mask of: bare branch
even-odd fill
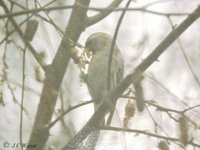
[[[112,13],[115,8],[119,6],[122,1],[123,0],[113,0],[113,1],[107,8],[100,10],[99,14],[96,15],[88,18],[87,26],[90,26],[98,22],[107,16],[111,13]]]
[[[77,105],[70,107],[65,111],[61,114],[60,115],[59,117],[58,117],[53,121],[49,124],[47,128],[50,129],[52,127],[60,120],[67,114],[73,110],[74,110],[82,106],[89,104],[93,102],[93,100],[89,101],[87,101]]]
[[[19,27],[19,26],[12,17],[8,17],[9,21],[11,22],[15,29],[18,33],[21,38],[25,44],[29,49],[33,55],[36,60],[43,69],[44,69],[44,65],[41,61],[39,55],[32,45],[24,38],[24,35],[22,31]],[[2,5],[1,5],[6,13],[6,14],[10,14],[10,12],[6,5],[6,3],[5,5],[3,1],[2,0]]]
[[[38,13],[42,11],[48,11],[46,12],[53,11],[54,11],[66,9],[73,9],[74,7],[74,5],[71,5],[67,6],[61,6],[53,7],[43,8],[45,7],[32,9],[16,12],[15,12],[3,15],[0,15],[0,19],[2,19],[10,17],[15,17],[17,16],[29,14],[29,13],[34,14]],[[181,13],[172,12],[166,13],[168,12],[162,12],[150,10],[147,10],[144,5],[144,7],[134,8],[128,8],[127,11],[138,11],[152,14],[164,16],[186,16],[190,14],[191,13],[185,13],[187,12]],[[80,7],[84,9],[95,11],[108,11],[115,12],[124,11],[125,8],[102,8],[94,7],[90,7],[83,5],[81,5],[79,4]]]
[[[31,135],[29,142],[30,145],[35,144],[37,145],[37,149],[43,149],[47,140],[49,136],[49,129],[44,127],[49,124],[51,120],[53,114],[57,99],[59,89],[61,84],[69,62],[70,58],[70,52],[69,52],[72,47],[75,47],[69,42],[70,41],[65,39],[69,39],[76,43],[80,35],[85,29],[85,22],[86,14],[87,10],[79,7],[77,4],[79,4],[87,6],[89,5],[90,0],[76,0],[75,5],[70,18],[69,23],[65,31],[64,36],[61,42],[54,59],[52,63],[47,70],[41,97],[37,112],[36,117]]]
[[[152,137],[163,139],[167,140],[168,141],[176,142],[180,142],[180,139],[172,137],[159,135],[157,134],[152,133],[145,130],[144,130],[128,129],[115,127],[108,126],[104,127],[101,127],[102,130],[106,130],[119,131],[134,133],[146,135]],[[200,147],[200,144],[192,142],[193,141],[188,141],[188,143],[186,143],[196,147]]]
[[[146,130],[129,129],[125,128],[114,127],[108,126],[104,126],[106,127],[101,127],[102,130],[108,130],[117,131],[121,131],[133,133],[141,134],[149,136],[163,139],[173,141],[179,141],[179,139],[172,137],[159,135],[157,134],[151,133]]]

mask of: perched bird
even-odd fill
[[[107,77],[108,75],[108,62],[112,41],[112,37],[106,33],[99,32],[91,35],[87,40],[85,44],[85,48],[93,52],[93,55],[91,60],[89,64],[87,79],[87,83],[89,92],[91,96],[94,101],[94,105],[95,109],[96,110],[99,105],[100,104],[102,99],[106,94],[108,91]],[[115,45],[113,54],[112,59],[111,69],[110,78],[110,89],[112,89],[122,80],[124,71],[124,61],[121,53],[117,45]],[[96,138],[94,135],[92,138],[97,140],[100,131],[99,130],[96,134]],[[93,140],[88,143],[94,147],[96,143],[95,144]],[[114,110],[116,104],[112,104]],[[93,149],[95,148],[90,148]]]
[[[93,34],[88,38],[86,42],[85,47],[93,52],[93,56],[90,62],[88,70],[87,83],[89,91],[91,95],[92,99],[94,99],[95,107],[96,109],[100,103],[100,101],[107,92],[107,76],[108,64],[109,54],[111,46],[112,41],[112,37],[105,33],[99,32]],[[111,89],[112,89],[122,80],[124,71],[124,63],[122,55],[120,51],[116,45],[115,47],[112,59],[111,74]]]

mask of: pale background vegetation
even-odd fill
[[[157,105],[170,109],[177,110],[183,110],[191,107],[200,105],[200,86],[199,82],[200,78],[200,20],[197,20],[174,42],[144,74],[143,86],[145,100],[150,101],[155,101]],[[125,62],[125,75],[135,68],[164,38],[171,30],[179,24],[200,4],[200,0],[187,1],[189,0],[138,0],[131,3],[130,8],[140,8],[151,3],[146,9],[162,13],[164,15],[140,11],[127,11],[119,31],[117,39],[117,43],[123,55]],[[22,60],[24,45],[17,32],[13,32],[0,46],[0,76],[1,80],[0,87],[0,119],[0,149],[2,149],[5,141],[12,143],[19,143],[20,109],[22,86],[22,79],[23,75],[22,70]],[[24,100],[23,133],[23,142],[27,143],[29,139],[34,121],[43,85],[44,73],[39,66],[28,49],[26,51]],[[179,123],[170,117],[167,111],[161,111],[147,104],[144,112],[140,113],[136,111],[134,116],[129,122],[128,127],[131,129],[138,129],[169,137],[174,137],[179,138],[180,133],[179,128]],[[97,150],[109,150],[113,149],[118,150],[158,150],[157,146],[161,139],[135,133],[108,131],[103,131],[97,146]],[[77,109],[67,114],[64,119],[58,122],[51,128],[49,138],[45,148],[51,147],[57,149],[63,147],[70,138],[86,123],[93,113],[93,104],[88,104]],[[53,118],[54,120],[59,114],[59,110],[63,109],[66,110],[69,106],[73,106],[85,101],[91,100],[85,84],[80,77],[80,70],[75,62],[71,60],[69,65],[62,84]],[[34,15],[31,19],[38,20],[38,28],[31,44],[37,52],[46,55],[43,59],[46,64],[51,64],[60,43],[62,37],[52,24],[45,21],[40,16],[48,18],[43,11],[36,13],[41,16]],[[79,43],[83,45],[88,36],[95,32],[105,32],[114,35],[116,25],[118,21],[121,11],[110,13],[108,17],[86,29],[80,36]],[[196,107],[184,114],[192,121],[188,121],[189,140],[193,139],[194,142],[200,145],[200,137],[199,124],[200,108]],[[49,11],[48,15],[59,28],[64,31],[67,25],[70,15],[71,9]],[[128,99],[119,99],[117,109],[112,126],[123,127],[124,109]],[[7,17],[1,17],[0,24],[0,31],[1,35],[0,40],[3,40],[7,36],[5,32],[9,32],[14,29],[11,23],[7,23]],[[175,150],[183,149],[190,150],[195,149],[193,145],[189,144],[183,148],[179,142],[168,141],[170,149]],[[66,0],[55,0],[49,7],[73,5],[73,1]],[[101,8],[105,7],[112,1],[91,0],[91,6]],[[27,14],[14,17],[15,21],[19,24],[27,18]],[[35,8],[35,1],[27,1],[30,10]],[[26,1],[20,0],[14,2],[26,8]],[[36,0],[42,6],[50,2],[50,0]],[[23,9],[14,4],[13,12],[23,11]],[[181,114],[169,112],[177,121]],[[96,11],[89,11],[89,16],[96,14]],[[24,31],[27,23],[19,27]],[[177,13],[177,15],[170,15],[167,18],[167,13]],[[5,14],[2,8],[0,8],[0,15]],[[10,8],[10,0],[7,0],[7,7]],[[126,0],[118,7],[124,7]],[[193,69],[189,69],[186,59]],[[40,76],[41,82],[35,76]],[[36,75],[36,70],[40,72]],[[198,78],[196,82],[195,76]],[[183,55],[184,50],[185,56]]]

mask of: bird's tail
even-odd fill
[[[87,150],[95,150],[95,148],[97,144],[99,137],[100,133],[100,129],[97,129],[91,133],[88,138],[86,142],[86,145],[85,145],[87,148]]]

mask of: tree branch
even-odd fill
[[[74,138],[69,141],[69,143],[64,146],[63,150],[69,150],[74,149],[93,131],[98,127],[99,122],[106,114],[109,110],[109,104],[111,103],[115,103],[117,99],[132,83],[136,83],[139,78],[144,71],[153,64],[153,62],[157,60],[160,55],[181,35],[193,22],[199,18],[200,14],[200,6],[190,15],[178,26],[172,31],[168,35],[153,51],[145,60],[136,67],[134,71],[133,71],[124,78],[117,87],[112,90],[103,98],[102,103],[100,106],[84,127],[78,132]]]
[[[180,139],[172,137],[164,136],[152,133],[145,130],[128,129],[116,127],[106,126],[105,127],[101,127],[102,130],[108,130],[122,132],[122,131],[125,132],[134,133],[146,135],[152,137],[163,139],[169,141],[176,142],[180,142]],[[200,147],[200,144],[192,142],[193,141],[189,141],[188,144],[189,144],[196,147]]]
[[[165,136],[160,135],[149,132],[146,130],[131,129],[126,128],[122,128],[109,126],[104,126],[106,127],[101,127],[102,130],[106,130],[117,131],[121,131],[133,133],[141,134],[157,138],[166,139],[164,140],[174,141],[172,142],[176,141],[179,141],[179,139],[177,138]]]
[[[9,16],[8,19],[11,23],[21,38],[22,40],[29,49],[36,60],[43,70],[44,70],[44,64],[42,63],[38,53],[37,52],[34,48],[29,42],[25,37],[24,39],[24,35],[22,31],[19,26],[14,19],[15,18],[13,18]],[[6,13],[6,14],[10,14],[10,12],[5,3],[4,2],[3,0],[0,5],[1,5]]]
[[[113,12],[114,8],[118,7],[122,1],[123,0],[113,0],[113,2],[106,8],[102,10],[100,10],[100,12],[96,15],[88,18],[87,26],[90,26],[100,21],[110,14],[111,13]]]
[[[47,12],[61,10],[69,9],[73,9],[74,7],[74,5],[69,5],[67,6],[59,6],[44,8],[46,7],[32,9],[20,11],[19,12],[15,12],[7,14],[0,15],[0,19],[2,19],[10,17],[16,17],[21,15],[34,14],[38,13],[42,11],[46,11]],[[158,11],[148,10],[147,11],[146,6],[142,7],[132,8],[125,9],[128,11],[138,11],[152,14],[156,15],[165,16],[186,16],[190,14],[186,12],[181,13],[171,12],[167,13]],[[80,7],[88,10],[97,11],[99,12],[104,11],[108,11],[115,12],[124,11],[125,8],[114,8],[110,7],[109,9],[110,4],[107,8],[91,7],[90,7],[82,5]],[[107,15],[104,17],[105,18]],[[116,5],[115,7],[117,7]]]
[[[49,136],[49,129],[44,127],[50,123],[53,114],[57,99],[59,89],[61,84],[69,62],[70,58],[70,49],[75,46],[70,42],[76,43],[80,35],[85,29],[85,23],[86,14],[87,10],[79,7],[77,4],[79,4],[87,6],[89,5],[90,0],[76,0],[74,8],[71,14],[71,16],[67,27],[65,31],[64,36],[57,51],[56,55],[52,63],[46,72],[46,76],[41,96],[40,101],[37,112],[36,117],[33,128],[30,138],[29,143],[30,145],[34,144],[37,145],[37,149],[38,149],[42,150],[44,147],[47,140]]]
[[[50,124],[46,127],[50,129],[51,128],[60,120],[67,114],[73,110],[74,110],[80,107],[94,102],[92,99],[91,101],[87,101],[76,105],[68,108],[68,109],[59,115],[55,120],[50,123]]]

